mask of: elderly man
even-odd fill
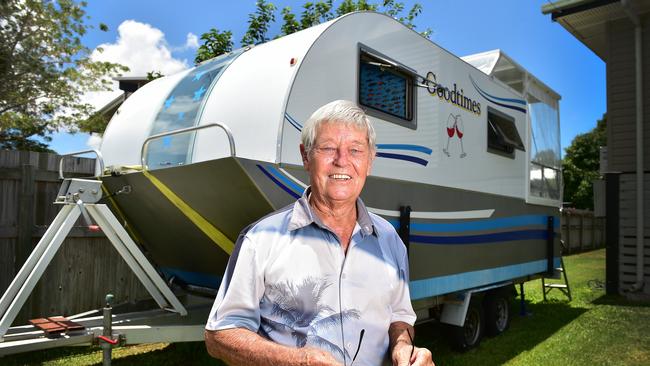
[[[305,168],[309,173],[311,185],[297,202],[265,217],[242,232],[230,261],[206,326],[205,340],[210,354],[233,365],[380,365],[388,356],[394,365],[433,365],[428,349],[412,347],[413,325],[416,318],[410,302],[408,283],[408,262],[405,248],[392,226],[381,218],[368,212],[359,196],[371,168],[375,153],[375,131],[365,113],[351,101],[334,101],[318,109],[304,125],[300,150]]]

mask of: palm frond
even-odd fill
[[[261,324],[264,330],[267,334],[267,335],[274,331],[279,331],[287,333],[293,333],[294,329],[290,326],[267,318],[262,317],[261,320]]]
[[[360,312],[355,309],[349,309],[339,313],[335,313],[320,319],[312,323],[311,327],[314,331],[328,329],[333,327],[340,326],[341,320],[360,319]]]
[[[271,314],[279,317],[283,319],[286,323],[291,324],[296,323],[296,317],[300,315],[296,310],[291,308],[287,309],[283,307],[283,305],[273,302]]]
[[[319,336],[310,334],[307,338],[307,344],[313,345],[326,350],[331,353],[340,360],[343,360],[343,352],[345,352],[346,359],[351,359],[349,353],[344,348],[343,350],[339,347],[331,342]]]

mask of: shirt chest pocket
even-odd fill
[[[379,267],[369,268],[358,267],[348,271],[344,271],[341,276],[341,295],[342,303],[346,305],[345,307],[359,309],[363,314],[370,312],[383,315],[390,314],[390,300],[394,294],[395,286],[394,276],[390,276],[384,265]]]

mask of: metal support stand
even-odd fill
[[[526,310],[525,296],[524,283],[520,283],[520,316],[527,316],[531,314]]]
[[[97,202],[101,196],[101,182],[89,180],[72,179],[64,181],[56,202],[64,205],[6,291],[0,300],[0,342],[4,340],[4,336],[20,310],[76,221],[85,211],[94,219],[116,249],[161,308],[176,312],[183,316],[187,315],[187,311],[181,303],[140,250],[105,204],[95,204],[83,203],[88,201]]]
[[[103,331],[101,339],[102,341],[101,346],[103,350],[103,366],[111,366],[112,356],[112,347],[113,343],[112,334],[112,307],[113,295],[109,293],[106,297],[106,305],[103,310]]]
[[[411,206],[400,206],[400,219],[399,235],[403,242],[407,250],[407,254],[409,254],[410,246],[410,222]]]

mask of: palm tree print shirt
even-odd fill
[[[296,347],[313,346],[327,350],[342,362],[349,365],[358,348],[358,355],[353,365],[381,365],[389,345],[388,330],[391,323],[399,321],[414,324],[416,317],[410,302],[408,282],[408,261],[405,247],[392,226],[384,219],[367,211],[361,199],[357,200],[357,221],[346,256],[337,237],[313,212],[307,200],[309,188],[302,197],[292,205],[273,213],[242,231],[232,254],[206,326],[208,330],[246,328],[279,343]],[[360,343],[361,330],[365,335]]]

